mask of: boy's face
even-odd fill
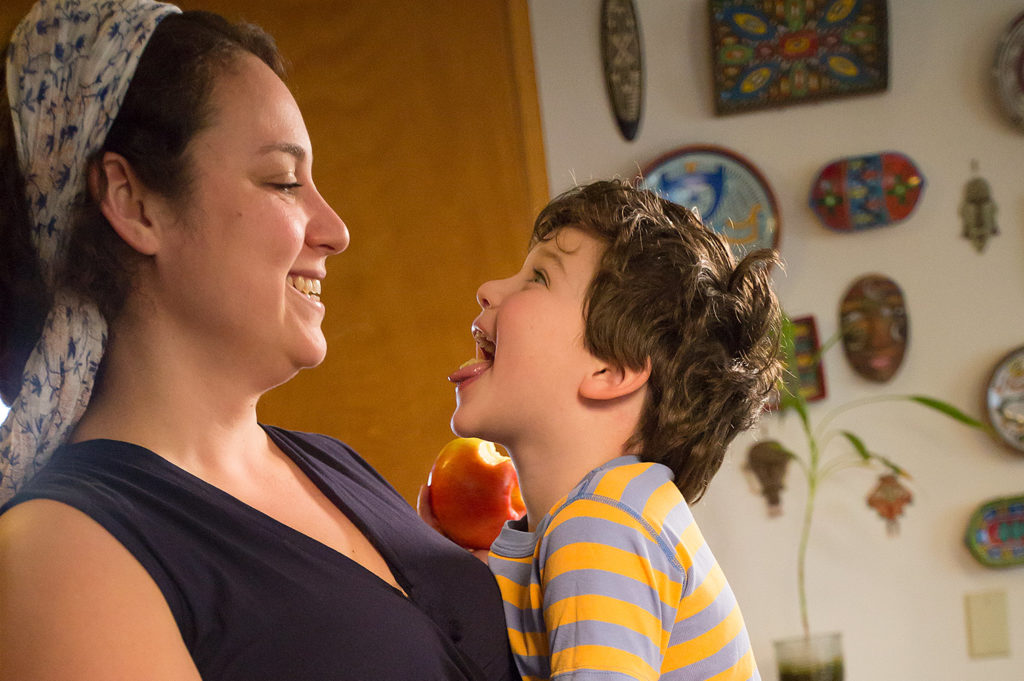
[[[584,346],[583,301],[605,247],[591,235],[575,227],[565,227],[532,248],[519,272],[511,277],[484,283],[476,295],[483,311],[472,324],[477,346],[477,361],[454,372],[450,378],[456,385],[457,404],[451,426],[456,435],[484,438],[511,447],[545,438],[545,434],[557,432],[562,415],[579,401],[579,384],[596,363]]]

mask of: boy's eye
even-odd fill
[[[537,269],[533,269],[532,275],[528,281],[535,283],[539,283],[547,287],[548,283],[546,274],[541,270]]]

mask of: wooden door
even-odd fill
[[[329,343],[327,361],[266,395],[258,408],[263,422],[333,435],[351,444],[412,502],[437,451],[452,437],[448,426],[455,395],[445,376],[474,352],[469,326],[479,309],[473,296],[482,280],[513,273],[524,256],[531,220],[548,197],[532,61],[526,0],[289,0],[188,0],[181,7],[214,11],[261,25],[274,35],[291,65],[289,83],[304,114],[314,147],[314,175],[319,189],[350,227],[352,242],[347,251],[329,261],[323,296],[328,312],[324,327]],[[0,8],[0,24],[6,35],[32,3],[14,0]]]

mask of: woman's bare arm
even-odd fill
[[[99,524],[75,509],[54,501],[34,500],[18,505],[0,517],[0,681],[48,681],[54,679],[73,681],[201,681],[158,586],[132,555]]]

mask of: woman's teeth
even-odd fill
[[[321,292],[321,280],[317,279],[308,278],[298,275],[289,275],[287,278],[288,284],[311,299],[319,301]]]

